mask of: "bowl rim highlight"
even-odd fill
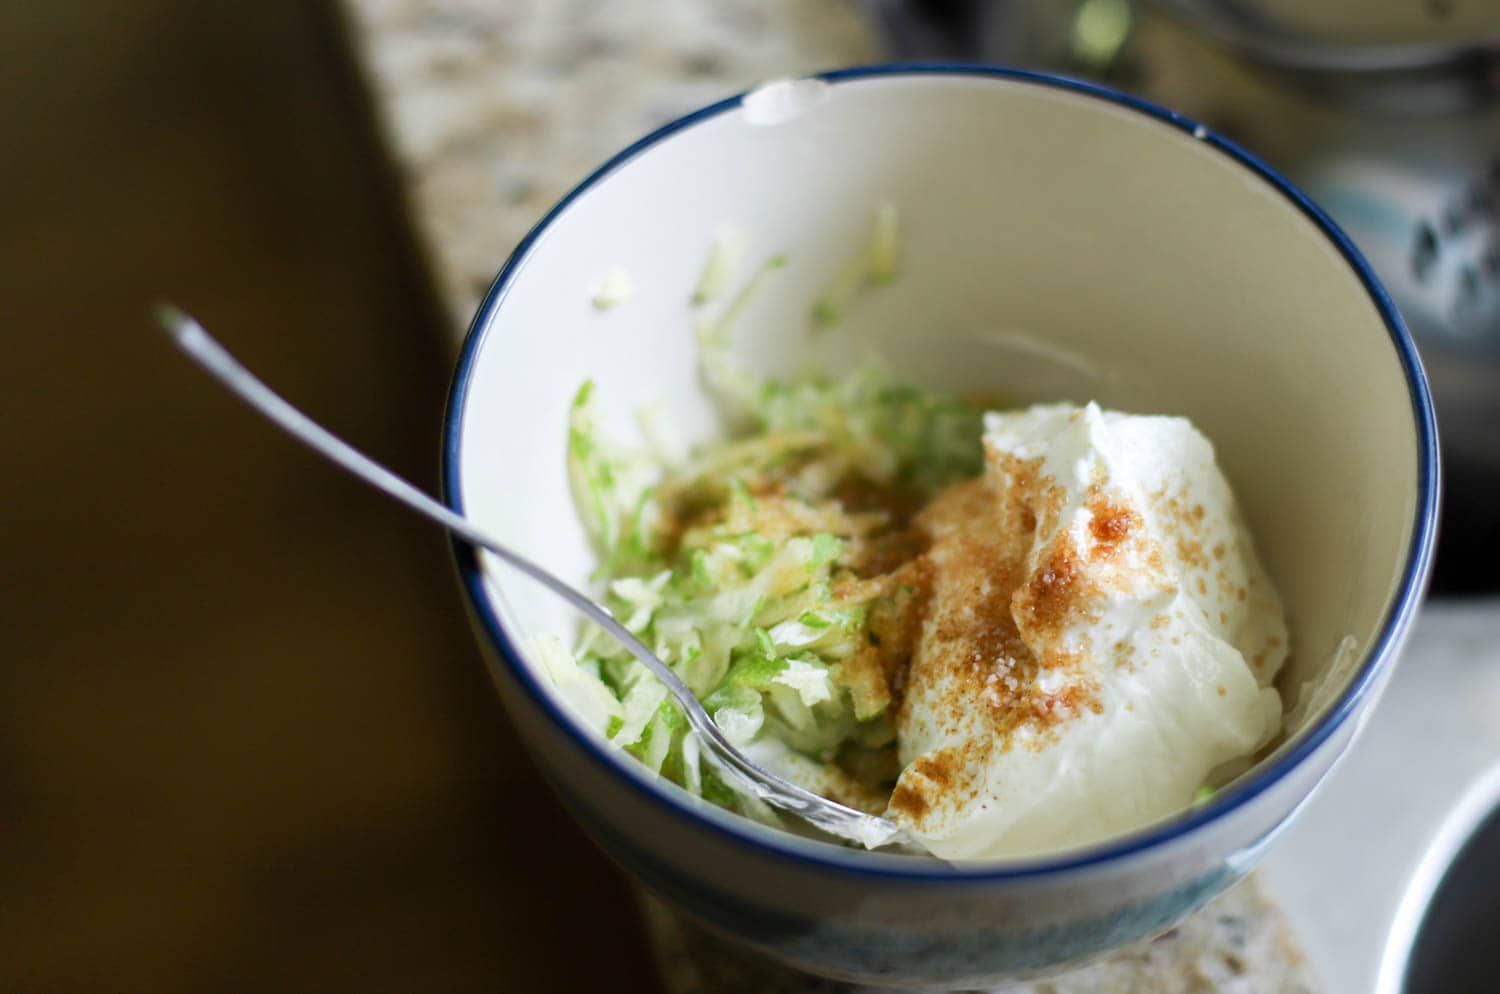
[[[877,77],[975,77],[1057,89],[1114,104],[1185,132],[1264,181],[1316,225],[1353,270],[1382,318],[1406,378],[1417,436],[1418,476],[1412,536],[1397,592],[1350,685],[1316,724],[1302,731],[1285,753],[1263,763],[1204,803],[1130,833],[1057,854],[996,862],[959,865],[845,848],[765,826],[707,803],[648,771],[627,754],[600,746],[547,693],[504,629],[484,588],[484,575],[475,550],[455,539],[452,544],[460,581],[475,618],[511,675],[546,717],[564,731],[590,760],[652,804],[766,855],[794,861],[808,868],[919,882],[990,883],[1066,873],[1116,861],[1175,842],[1250,802],[1294,770],[1355,714],[1360,702],[1388,669],[1425,593],[1435,549],[1440,477],[1434,407],[1416,348],[1392,301],[1364,257],[1335,223],[1301,191],[1258,157],[1182,114],[1110,88],[1048,73],[982,65],[933,62],[907,62],[839,69],[811,75],[831,85]],[[455,511],[463,514],[460,462],[463,416],[471,374],[492,319],[537,241],[576,199],[638,155],[680,131],[741,107],[742,92],[665,124],[616,153],[558,201],[514,249],[487,290],[469,326],[456,363],[444,417],[441,456],[442,499]]]

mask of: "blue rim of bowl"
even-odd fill
[[[1186,132],[1266,181],[1320,229],[1358,276],[1384,322],[1405,374],[1413,408],[1419,460],[1415,517],[1408,557],[1398,590],[1358,675],[1322,719],[1262,768],[1195,808],[1127,835],[1068,853],[1000,864],[956,865],[854,850],[794,836],[707,806],[667,781],[649,781],[627,768],[630,757],[610,752],[584,733],[545,691],[504,632],[485,588],[476,551],[458,539],[451,542],[461,580],[475,616],[516,680],[585,755],[666,811],[767,854],[819,869],[921,882],[990,882],[1081,870],[1128,857],[1179,839],[1219,819],[1271,788],[1317,750],[1351,715],[1390,664],[1425,592],[1435,546],[1440,484],[1435,414],[1419,356],[1394,304],[1366,260],[1340,228],[1304,194],[1261,159],[1190,118],[1134,96],[1080,80],[1034,71],[970,64],[912,62],[848,68],[813,74],[829,84],[880,77],[911,76],[969,76],[1029,84],[1098,98]],[[520,242],[492,282],[469,327],[457,361],[444,421],[441,471],[443,499],[456,512],[463,513],[459,464],[463,412],[472,368],[493,315],[534,246],[573,201],[635,157],[678,132],[740,107],[743,92],[688,114],[653,131],[613,156],[564,196]]]

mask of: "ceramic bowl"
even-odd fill
[[[720,430],[697,376],[689,299],[714,239],[733,228],[745,249],[738,280],[774,254],[786,257],[739,314],[735,349],[749,365],[789,373],[812,363],[836,371],[875,353],[907,380],[967,391],[998,391],[1020,403],[1060,399],[1190,417],[1213,442],[1287,608],[1295,646],[1280,684],[1286,696],[1325,676],[1323,704],[1296,734],[1210,802],[1100,845],[1032,859],[964,866],[838,848],[749,823],[652,776],[572,714],[527,646],[537,634],[571,635],[577,623],[565,607],[492,559],[456,549],[462,583],[509,717],[566,804],[606,852],[659,896],[719,931],[813,973],[887,985],[968,987],[1057,969],[1165,929],[1252,868],[1353,740],[1383,689],[1425,584],[1433,546],[1439,470],[1431,403],[1413,346],[1389,300],[1356,250],[1319,209],[1254,157],[1190,120],[1118,93],[1056,77],[977,67],[901,66],[849,70],[761,89],[679,119],[618,154],[557,205],[506,262],[473,321],[456,373],[446,428],[444,477],[448,502],[526,554],[585,585],[592,565],[564,474],[568,400],[590,378],[606,424],[628,439],[640,405],[654,404],[693,441]],[[854,296],[838,328],[810,335],[808,310],[864,243],[876,203],[900,212],[898,279]],[[620,269],[634,291],[602,309],[593,288]],[[1356,646],[1329,672],[1347,635]]]

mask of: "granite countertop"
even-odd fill
[[[878,50],[873,35],[850,3],[827,0],[613,0],[607,3],[563,0],[350,0],[349,7],[391,145],[408,184],[416,215],[459,333],[513,246],[552,204],[613,153],[675,117],[770,78],[874,60]]]
[[[1278,913],[1252,877],[1156,940],[1131,947],[1086,967],[1043,981],[1015,984],[976,994],[1311,994],[1315,990],[1301,954]],[[753,953],[724,942],[649,897],[643,897],[643,909],[671,994],[878,994],[878,989],[809,977],[769,965]]]
[[[352,20],[387,133],[451,313],[455,343],[495,273],[516,243],[552,203],[612,153],[653,128],[683,113],[764,80],[878,59],[879,45],[853,0],[615,0],[609,4],[548,0],[349,0]],[[1164,936],[1059,979],[1005,989],[1008,994],[1299,994],[1320,989],[1297,940],[1317,928],[1317,902],[1284,859],[1273,865],[1276,893],[1296,893],[1299,905],[1295,932],[1259,873]],[[678,994],[703,991],[808,994],[853,989],[792,974],[724,945],[646,897],[643,906],[669,989]],[[1317,837],[1301,826],[1296,859],[1312,859]],[[1413,826],[1404,836],[1414,862],[1425,837]],[[1344,976],[1364,975],[1338,958],[1342,946],[1326,954]],[[1442,632],[1419,627],[1418,644],[1442,643]],[[1341,936],[1343,944],[1377,942],[1371,925],[1362,936]],[[1382,876],[1389,891],[1405,864],[1399,862]],[[1363,994],[1360,988],[1339,983],[1334,994]],[[1484,623],[1500,635],[1492,613]]]

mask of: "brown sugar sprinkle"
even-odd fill
[[[1182,563],[1191,568],[1206,569],[1209,565],[1209,560],[1204,554],[1202,542],[1195,540],[1187,540],[1179,537],[1176,543],[1177,556]]]
[[[929,809],[929,804],[922,791],[903,778],[897,785],[891,795],[889,806],[890,810],[902,814],[915,821],[921,819]]]
[[[909,683],[935,696],[932,718],[944,728],[957,728],[972,718],[972,704],[991,686],[988,682],[993,675],[998,693],[1005,697],[1028,685],[1036,667],[1010,616],[1009,599],[1023,572],[1028,543],[994,525],[995,492],[990,481],[984,478],[950,486],[920,513],[916,522],[932,542],[926,557],[931,564],[932,578],[926,617],[912,657]],[[912,698],[909,693],[897,715],[898,728],[905,727]]]
[[[901,774],[889,801],[891,810],[919,823],[924,816],[935,810],[953,807],[960,798],[974,795],[982,776],[979,772],[989,751],[989,745],[971,741],[961,746],[949,746],[917,758]]]
[[[1094,543],[1090,558],[1097,560],[1114,555],[1122,543],[1128,539],[1141,520],[1135,511],[1122,505],[1110,502],[1102,493],[1101,488],[1096,486],[1092,488],[1086,505],[1091,514],[1089,530]]]
[[[1196,504],[1189,508],[1185,501],[1187,492],[1185,487],[1177,494],[1171,494],[1164,488],[1151,494],[1150,500],[1162,517],[1162,525],[1166,536],[1177,538],[1179,555],[1186,562],[1193,563],[1193,559],[1203,559],[1201,545],[1194,543],[1198,551],[1192,552],[1184,536],[1184,531],[1199,533],[1206,514],[1202,504]],[[1195,565],[1206,565],[1206,561]]]
[[[1099,592],[1080,567],[1080,556],[1065,532],[1057,537],[1044,561],[1012,599],[1011,605],[1018,623],[1035,633],[1054,635],[1080,616],[1088,599]]]
[[[991,484],[999,497],[1001,509],[1001,529],[1029,540],[1040,525],[1057,518],[1061,511],[1065,498],[1065,492],[1048,478],[1040,478],[1043,461],[1041,457],[1025,460],[992,448],[986,443],[985,449]]]
[[[912,770],[926,779],[940,789],[947,788],[955,782],[961,770],[959,759],[954,750],[950,748],[940,750],[916,760],[912,765]]]
[[[911,560],[877,579],[857,581],[874,591],[867,612],[866,644],[839,665],[845,683],[861,688],[866,699],[877,699],[882,696],[892,705],[900,707],[909,666],[922,625],[931,591],[932,565],[924,554]],[[848,589],[841,587],[840,596]]]
[[[1022,630],[1063,628],[1088,603],[1090,585],[1080,554],[1065,538],[1054,545],[1042,568],[1030,573],[1027,566],[1037,522],[1060,516],[1063,492],[1049,479],[1039,477],[1040,461],[1022,461],[991,450],[988,477],[950,487],[918,515],[917,524],[930,538],[928,557],[933,573],[927,616],[912,659],[911,683],[925,688],[923,704],[941,729],[959,730],[975,719],[974,704],[984,705],[994,748],[1011,748],[1013,733],[1024,726],[1045,733],[1078,714],[1101,707],[1091,682],[1075,678],[1053,695],[1040,692],[1035,683],[1042,668],[1077,669],[1078,658],[1062,655],[1038,661],[1021,635]],[[898,728],[907,728],[912,700],[909,694],[897,718]],[[994,520],[998,502],[1002,521]]]
[[[1023,572],[1027,543],[1005,535],[1007,530],[994,527],[994,491],[986,479],[958,484],[942,492],[918,517],[918,525],[930,538],[931,589],[927,614],[912,663],[914,670],[923,669],[923,683],[933,687],[946,675],[955,675],[967,683],[983,677],[985,670],[998,667],[1002,659],[1024,668],[1031,658],[1010,616],[1009,599]],[[961,720],[961,712],[951,717]]]
[[[891,529],[890,519],[878,512],[849,513],[835,500],[811,502],[784,492],[777,486],[765,486],[758,492],[752,491],[753,506],[725,502],[705,507],[668,506],[663,513],[664,524],[658,526],[658,534],[670,550],[692,539],[703,545],[704,534],[719,530],[734,532],[753,531],[772,542],[781,542],[793,537],[825,532],[833,533],[850,543],[850,557],[858,557],[869,539]]]
[[[664,483],[657,496],[660,515],[654,530],[659,551],[668,556],[679,555],[685,545],[708,546],[720,535],[755,534],[774,543],[824,533],[838,536],[844,547],[831,577],[834,599],[866,609],[865,644],[850,657],[838,662],[839,678],[862,708],[863,717],[898,703],[925,611],[930,584],[930,567],[923,555],[929,537],[912,525],[923,499],[920,492],[899,483],[876,482],[854,471],[808,495],[803,490],[798,476],[823,450],[826,440],[812,432],[798,439],[785,458],[769,468],[749,473],[740,479],[751,501],[725,500],[728,474],[705,473]],[[762,442],[752,440],[742,445],[752,448]]]

